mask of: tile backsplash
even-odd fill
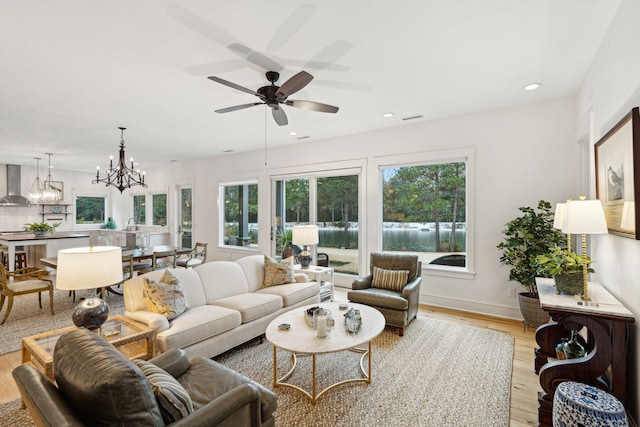
[[[25,223],[37,222],[41,222],[42,218],[39,212],[39,206],[27,206],[23,207],[5,206],[0,206],[0,232],[7,231],[22,231]]]

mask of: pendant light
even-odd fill
[[[28,197],[28,202],[31,204],[36,204],[41,203],[43,192],[43,185],[40,179],[39,174],[39,160],[42,158],[36,157],[33,158],[37,160],[37,176],[29,192]]]
[[[130,167],[127,166],[125,159],[125,148],[124,133],[125,127],[119,127],[121,134],[121,139],[119,149],[119,156],[118,163],[114,168],[113,163],[113,158],[111,155],[109,167],[103,177],[100,176],[100,166],[97,167],[96,178],[91,182],[94,184],[103,183],[107,186],[114,186],[122,193],[125,189],[139,185],[144,188],[149,187],[145,182],[145,172],[138,169],[134,169],[134,163],[133,158],[130,158]]]
[[[44,153],[48,155],[48,174],[44,182],[41,203],[55,203],[61,201],[63,198],[62,190],[58,183],[54,181],[51,175],[51,159],[52,153]]]

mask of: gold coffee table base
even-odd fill
[[[316,376],[316,354],[311,354],[312,360],[312,388],[310,393],[298,386],[285,382],[294,373],[297,363],[297,354],[291,351],[292,365],[289,371],[281,378],[277,379],[277,347],[273,345],[273,387],[287,387],[299,391],[310,399],[311,403],[315,405],[318,399],[327,392],[341,385],[353,383],[362,383],[371,384],[372,355],[371,341],[368,342],[368,349],[352,348],[351,351],[363,353],[360,362],[360,371],[364,378],[357,378],[344,380],[333,384],[325,388],[317,394],[316,389],[317,385]],[[366,356],[369,368],[365,371],[364,362]]]

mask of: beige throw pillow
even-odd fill
[[[373,266],[373,272],[372,287],[386,289],[396,291],[402,291],[408,280],[409,270],[391,270],[383,269]]]
[[[150,311],[161,314],[169,320],[173,319],[188,309],[188,304],[182,286],[176,277],[169,271],[165,271],[159,282],[154,281],[144,277],[143,295]]]
[[[265,255],[264,266],[265,269],[264,276],[263,288],[295,282],[294,267],[294,257],[292,256],[285,259],[278,263],[271,258]]]

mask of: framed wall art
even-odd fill
[[[609,233],[640,240],[640,210],[637,205],[640,198],[640,120],[639,108],[635,107],[627,114],[605,135],[595,144],[596,194],[603,204]]]

